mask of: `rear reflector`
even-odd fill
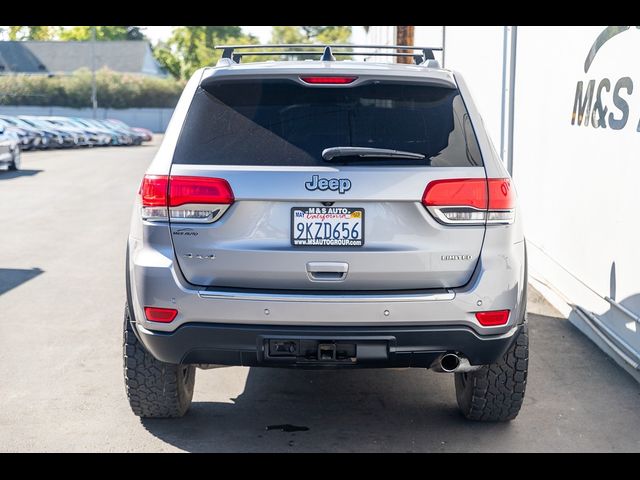
[[[501,179],[452,179],[436,180],[429,183],[424,192],[422,202],[438,221],[447,224],[464,224],[468,225],[493,224],[512,224],[515,217],[515,196],[508,178]]]
[[[359,77],[355,76],[301,76],[300,79],[304,82],[310,84],[349,84],[355,81]]]
[[[163,323],[169,323],[173,321],[176,317],[178,313],[176,309],[153,307],[144,307],[145,315],[148,321]]]
[[[500,310],[496,311],[492,311],[476,312],[475,315],[479,323],[483,326],[497,326],[504,325],[508,322],[510,310]]]
[[[218,219],[234,201],[234,197],[231,187],[225,179],[205,177],[179,176],[164,176],[146,175],[143,180],[140,192],[142,204],[142,218],[151,221],[165,221],[170,218],[178,222],[195,223],[209,223]],[[188,206],[188,208],[178,208],[176,207]]]

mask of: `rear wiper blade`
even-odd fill
[[[335,158],[341,157],[380,158],[393,158],[416,159],[424,159],[425,155],[418,153],[398,150],[364,147],[354,147],[341,146],[323,149],[322,158],[327,161],[331,161]]]

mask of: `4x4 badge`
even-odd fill
[[[320,178],[319,175],[313,175],[310,181],[305,182],[305,188],[310,191],[319,190],[323,191],[327,190],[338,191],[339,194],[343,194],[351,188],[351,180],[344,178],[343,179],[333,178],[329,179],[325,178]]]

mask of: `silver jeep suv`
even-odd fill
[[[515,419],[522,405],[527,377],[528,343],[526,320],[527,267],[525,242],[513,184],[487,134],[467,86],[460,74],[439,68],[430,49],[416,49],[416,65],[335,60],[329,46],[319,60],[240,63],[239,47],[227,47],[217,66],[198,70],[186,85],[157,154],[143,177],[133,212],[126,256],[126,302],[124,328],[124,366],[127,394],[134,413],[142,417],[180,417],[191,405],[196,368],[223,365],[302,368],[420,367],[454,374],[457,402],[464,416],[472,420],[499,421]]]

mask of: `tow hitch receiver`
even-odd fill
[[[336,345],[333,343],[324,343],[326,344],[321,343],[318,346],[317,360],[322,361],[332,361],[336,360]]]
[[[315,364],[343,364],[372,363],[389,360],[389,346],[388,341],[377,340],[332,339],[298,338],[263,338],[264,346],[261,360],[270,363]]]

